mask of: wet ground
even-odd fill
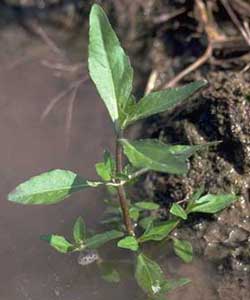
[[[95,178],[93,164],[101,159],[103,148],[113,148],[112,128],[106,111],[95,91],[92,83],[87,82],[79,89],[74,108],[70,140],[70,146],[66,148],[65,125],[65,118],[68,106],[68,98],[63,99],[45,120],[40,122],[41,114],[52,98],[68,86],[69,80],[55,77],[54,71],[42,65],[41,61],[45,59],[54,60],[55,56],[44,43],[31,37],[19,27],[15,26],[0,32],[1,47],[0,58],[1,65],[0,76],[0,172],[1,176],[0,189],[0,299],[7,300],[80,300],[84,299],[99,300],[111,298],[128,299],[135,299],[140,295],[132,278],[114,286],[106,283],[101,280],[94,267],[82,267],[77,264],[75,255],[60,255],[38,239],[39,235],[53,232],[69,236],[76,216],[82,215],[90,227],[97,227],[97,221],[103,210],[103,190],[89,190],[75,195],[61,204],[45,207],[24,207],[6,201],[6,194],[20,182],[34,175],[47,170],[56,168],[69,169],[89,178]],[[218,277],[213,266],[204,259],[196,259],[193,264],[184,265],[176,258],[169,258],[164,252],[160,254],[167,276],[188,277],[194,282],[167,297],[172,300],[182,299],[185,295],[185,300],[219,300],[216,284]],[[86,57],[86,48],[83,42],[83,32],[75,42],[64,43],[69,55],[76,59]],[[108,249],[107,253],[111,256],[115,255]]]

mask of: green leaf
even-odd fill
[[[152,140],[129,141],[124,139],[121,140],[125,153],[129,160],[131,164],[138,168],[149,168],[147,169],[163,172],[177,174],[182,174],[187,172],[187,166],[186,159],[182,160],[176,157],[170,151],[170,146],[162,143],[158,141]]]
[[[82,217],[78,217],[74,225],[73,232],[74,239],[76,243],[80,244],[81,243],[86,239],[86,226],[84,221]]]
[[[111,116],[112,121],[116,123],[120,118],[121,111],[123,111],[127,104],[132,90],[133,71],[128,58],[124,52],[116,35],[112,28],[106,15],[102,8],[98,5],[94,4],[91,9],[90,18],[89,43],[89,57],[88,62],[90,75]]]
[[[157,241],[159,241],[167,237],[172,230],[177,226],[178,222],[179,221],[174,220],[170,220],[165,222],[164,223],[164,224],[159,225],[151,227],[151,226],[147,229],[139,239],[139,242],[144,242],[152,240]]]
[[[139,247],[139,245],[135,237],[131,236],[128,236],[119,241],[117,245],[119,246],[117,247],[128,249],[132,251],[137,251]]]
[[[124,152],[133,166],[137,168],[146,168],[152,170],[169,173],[176,174],[185,174],[187,171],[187,159],[191,156],[198,151],[213,145],[219,144],[215,142],[204,144],[191,146],[189,145],[171,145],[165,144],[158,140],[150,139],[131,141],[124,139],[120,139],[120,141],[123,146]]]
[[[102,278],[107,282],[112,283],[118,283],[120,280],[120,276],[118,272],[113,266],[114,265],[108,262],[102,262],[99,266]]]
[[[127,120],[125,125],[131,124],[136,121],[167,110],[174,108],[178,104],[179,104],[207,85],[207,81],[201,80],[203,81],[197,81],[186,85],[182,87],[175,88],[171,88],[164,90],[156,92],[151,93],[143,97],[133,108],[132,112],[130,112],[130,115]]]
[[[160,295],[162,291],[162,287],[163,287],[166,281],[165,280],[165,276],[159,265],[155,262],[143,254],[139,254],[137,258],[135,277],[139,286],[140,286],[142,290],[150,296],[155,296]]]
[[[8,200],[14,202],[22,204],[38,205],[39,204],[53,204],[61,201],[70,196],[74,192],[79,191],[88,187],[95,187],[103,183],[98,182],[92,182],[84,179],[79,176],[71,171],[56,169],[39,175],[31,178],[27,181],[21,184],[13,191],[8,195]]]
[[[95,166],[97,174],[105,181],[109,181],[113,178],[115,171],[115,162],[113,158],[109,152],[105,150],[104,155],[104,161],[96,164]]]
[[[191,281],[190,279],[186,278],[179,278],[181,279],[174,280],[170,280],[168,279],[164,285],[162,289],[163,291],[164,289],[164,292],[168,293],[176,289],[177,288],[181,287],[190,283]]]
[[[144,218],[143,218],[139,221],[139,225],[144,229],[146,229],[153,223],[156,218],[157,220],[157,217],[155,216],[149,216]]]
[[[87,248],[95,249],[112,240],[122,237],[124,234],[125,233],[116,230],[112,230],[110,231],[105,232],[98,234],[97,234],[85,240],[85,244]]]
[[[135,207],[131,207],[129,210],[129,214],[131,219],[136,222],[138,221],[140,213],[139,209]]]
[[[43,240],[47,242],[54,248],[59,252],[63,253],[67,253],[72,251],[74,247],[71,243],[66,240],[63,236],[57,235],[43,235],[39,238],[42,240]]]
[[[175,238],[173,238],[173,242],[174,250],[175,254],[181,258],[185,263],[188,263],[192,261],[193,255],[193,250],[192,245],[189,241],[183,240],[179,240]]]
[[[190,198],[188,202],[188,203],[186,210],[188,214],[189,212],[189,211],[193,205],[201,196],[204,192],[204,185],[201,186],[201,187],[194,192],[193,193]]]
[[[184,209],[177,203],[173,203],[172,207],[171,205],[170,213],[176,216],[181,218],[181,219],[185,220],[187,219],[187,215]]]
[[[142,201],[140,202],[136,202],[134,205],[139,208],[145,210],[155,210],[159,209],[160,206],[157,204],[153,202],[150,202]]]
[[[194,202],[192,206],[191,208],[190,206],[189,212],[193,212],[212,213],[216,213],[231,205],[233,202],[237,200],[236,196],[232,194],[223,194],[219,195],[207,194]]]

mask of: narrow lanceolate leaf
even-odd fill
[[[164,274],[159,265],[154,261],[150,259],[146,256],[144,254],[140,254],[137,258],[136,267],[135,277],[138,284],[144,292],[150,296],[157,296],[161,294],[162,293],[162,289],[164,285],[166,282]]]
[[[179,104],[207,85],[207,82],[203,80],[204,81],[199,81],[188,84],[182,87],[174,88],[170,88],[162,91],[156,92],[151,93],[143,97],[134,107],[132,112],[130,112],[130,115],[127,121],[126,125],[130,124],[136,121],[167,110],[174,108],[178,104]]]
[[[123,144],[124,151],[130,162],[134,166],[138,168],[149,168],[147,169],[163,172],[177,174],[182,174],[187,172],[187,167],[186,160],[182,160],[176,157],[170,151],[170,146],[154,140],[147,140],[131,141],[123,139],[119,141]]]
[[[157,140],[148,139],[132,141],[124,139],[121,139],[120,141],[124,148],[124,152],[133,166],[137,168],[146,168],[151,170],[175,174],[185,174],[187,171],[187,159],[191,156],[198,151],[208,147],[216,143],[210,143],[199,145],[189,146],[191,145],[171,145],[165,144]]]
[[[237,200],[236,196],[232,194],[225,194],[217,195],[207,194],[194,202],[192,206],[192,207],[189,208],[189,212],[193,212],[212,213],[216,213],[231,205],[233,202]]]
[[[86,238],[86,226],[84,221],[82,217],[78,217],[74,225],[73,232],[74,239],[77,244],[79,244],[83,242]]]
[[[120,45],[119,41],[109,22],[109,21],[103,10],[99,5],[96,4],[92,6],[90,17],[89,44],[89,57],[88,62],[90,75],[96,86],[98,91],[106,106],[113,122],[118,122],[120,113],[124,108],[130,96],[132,88],[133,75],[133,71],[130,64],[129,59]]]
[[[57,235],[43,235],[39,238],[41,238],[41,240],[47,241],[50,245],[58,251],[62,253],[67,253],[72,251],[74,247],[71,243],[66,240],[63,236]]]
[[[105,232],[98,234],[97,234],[85,240],[85,244],[87,248],[95,249],[98,248],[108,242],[115,239],[122,237],[124,234],[125,233],[116,230],[112,230],[110,231]]]
[[[154,210],[159,209],[160,206],[157,204],[153,202],[146,201],[142,201],[140,202],[136,202],[134,205],[139,208],[145,210]]]
[[[193,250],[192,245],[189,241],[183,240],[179,240],[175,238],[174,237],[173,242],[174,250],[175,254],[181,258],[184,262],[188,263],[192,261],[193,255]]]
[[[139,245],[135,237],[132,236],[128,236],[119,241],[117,245],[118,247],[128,249],[132,251],[137,251],[139,247]]]
[[[96,166],[95,164],[97,174],[105,181],[110,181],[112,178],[114,174],[115,170],[115,162],[113,158],[109,152],[105,150],[104,155],[104,161],[96,164]]]
[[[191,281],[190,279],[186,278],[179,278],[181,279],[174,280],[170,280],[168,279],[164,285],[162,289],[163,290],[167,293],[176,289],[185,285],[189,284]]]
[[[34,205],[41,204],[53,204],[62,201],[73,193],[79,191],[88,187],[93,187],[97,186],[102,183],[88,181],[82,178],[76,174],[70,171],[57,169],[39,175],[31,178],[27,181],[21,184],[13,191],[8,195],[8,200],[11,201],[22,204],[30,204]]]
[[[167,237],[170,233],[176,226],[178,223],[178,221],[174,220],[171,220],[164,222],[164,224],[155,226],[149,226],[149,227],[143,234],[139,239],[139,242],[144,242],[152,240],[154,241],[158,241],[162,240]]]
[[[176,216],[181,218],[181,219],[185,220],[187,219],[187,215],[185,211],[179,204],[175,203],[173,203],[172,207],[171,205],[170,213]]]

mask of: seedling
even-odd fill
[[[135,278],[138,284],[150,299],[162,299],[166,293],[189,282],[187,279],[174,280],[167,280],[160,266],[142,252],[142,245],[148,242],[171,241],[175,252],[186,264],[192,260],[193,252],[191,242],[177,239],[172,233],[175,228],[193,212],[216,214],[237,199],[234,195],[204,195],[201,189],[192,196],[186,204],[173,204],[170,210],[170,218],[166,221],[159,220],[151,211],[157,210],[159,206],[151,201],[145,200],[137,202],[128,201],[125,190],[126,186],[136,178],[149,171],[154,171],[185,176],[188,170],[187,159],[198,151],[208,148],[212,143],[192,146],[188,145],[173,145],[165,144],[157,140],[129,140],[125,138],[124,133],[125,129],[139,120],[143,119],[170,109],[183,102],[207,85],[205,81],[197,81],[178,88],[171,88],[146,95],[137,101],[132,93],[133,71],[129,60],[121,46],[118,39],[101,7],[95,4],[91,9],[90,18],[89,43],[89,56],[88,63],[90,76],[106,106],[113,123],[116,141],[116,150],[114,158],[110,152],[105,151],[103,161],[95,165],[96,171],[100,178],[99,181],[88,180],[70,171],[57,169],[36,176],[21,184],[12,192],[8,196],[8,200],[21,204],[32,205],[42,205],[55,204],[75,193],[87,188],[96,188],[100,186],[106,186],[115,190],[118,202],[107,201],[108,207],[108,215],[102,222],[110,226],[110,230],[88,236],[84,221],[81,217],[77,218],[73,230],[73,241],[69,241],[62,236],[53,234],[41,237],[58,251],[63,253],[87,251],[88,256],[79,258],[81,264],[85,265],[99,260],[96,250],[111,240],[116,240],[117,247],[127,249],[135,253],[136,257],[135,268]],[[119,273],[108,264],[99,262],[103,276],[106,280],[116,282],[120,280]],[[124,168],[123,164],[124,154],[128,160],[128,164]]]

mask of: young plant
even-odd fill
[[[173,145],[165,144],[157,140],[129,140],[124,137],[124,130],[137,121],[170,109],[183,102],[207,85],[205,81],[197,81],[178,88],[171,88],[146,95],[137,102],[132,93],[133,71],[129,60],[121,46],[118,39],[101,7],[95,4],[91,9],[90,18],[89,43],[89,56],[88,63],[90,75],[98,91],[106,106],[113,123],[116,141],[116,147],[115,158],[107,150],[101,163],[96,164],[96,173],[102,178],[98,181],[88,180],[70,171],[60,169],[49,171],[34,177],[21,184],[12,192],[8,196],[8,200],[21,204],[34,205],[41,205],[55,204],[70,196],[73,192],[78,192],[86,188],[96,188],[100,186],[105,186],[116,190],[119,203],[109,203],[108,216],[102,222],[114,227],[109,230],[88,237],[86,233],[86,227],[81,216],[77,219],[73,229],[73,241],[68,241],[62,236],[52,234],[41,237],[57,250],[62,253],[90,251],[94,251],[113,239],[117,241],[117,247],[132,250],[136,255],[135,278],[143,291],[152,299],[163,299],[164,294],[177,287],[187,283],[188,279],[182,279],[175,281],[167,279],[158,264],[146,256],[142,251],[142,245],[147,242],[171,240],[176,254],[185,262],[191,262],[193,253],[192,246],[189,241],[179,240],[171,234],[181,221],[187,219],[189,215],[196,212],[203,213],[216,213],[231,204],[237,198],[233,195],[203,195],[201,189],[192,196],[187,204],[181,205],[174,203],[170,210],[170,218],[166,221],[161,221],[149,211],[157,210],[159,206],[151,201],[129,202],[125,190],[126,185],[136,178],[150,170],[179,175],[185,175],[188,170],[187,159],[199,150],[206,149],[212,144],[194,145]],[[101,267],[105,280],[119,282],[119,274],[109,265],[102,263]],[[95,252],[87,252],[92,254],[83,258],[82,265],[98,260],[98,255],[94,255]],[[124,167],[123,164],[124,153],[130,163]]]

